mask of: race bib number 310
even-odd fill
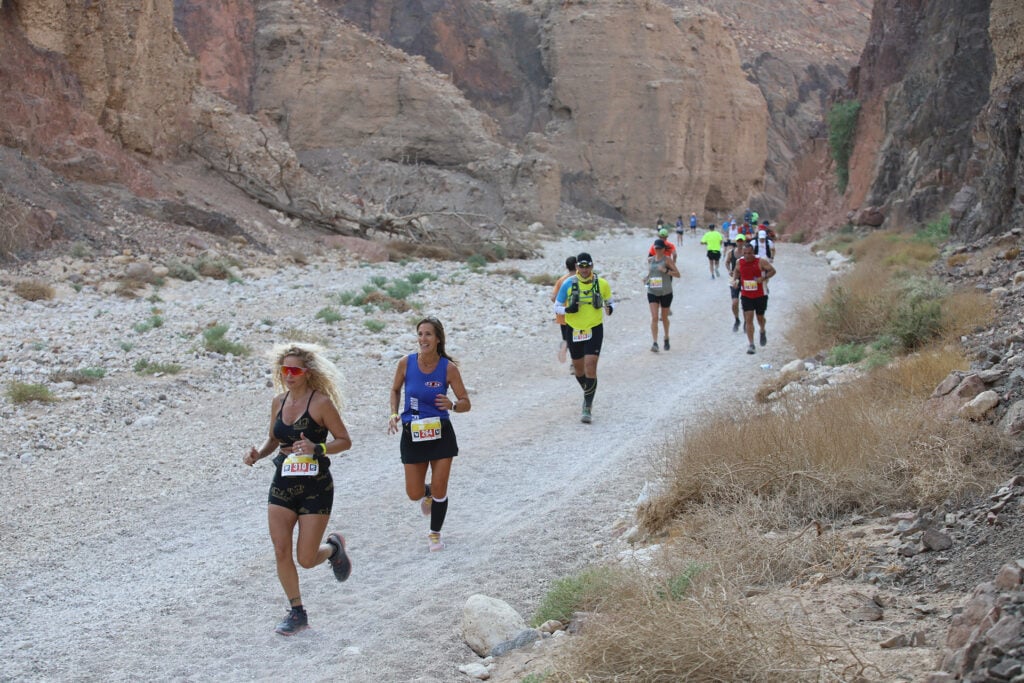
[[[319,472],[319,465],[315,457],[308,455],[292,454],[287,456],[282,465],[282,476],[316,476]]]
[[[410,426],[411,436],[413,442],[419,442],[437,440],[441,438],[441,433],[442,425],[439,417],[410,421]]]

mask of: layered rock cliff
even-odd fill
[[[953,233],[966,240],[1000,232],[1024,219],[1020,190],[1024,177],[1021,149],[1024,63],[1021,57],[1024,40],[1024,5],[1008,0],[912,2],[878,0],[875,4],[867,46],[845,89],[835,95],[835,100],[855,100],[861,104],[846,193],[839,195],[831,178],[832,168],[823,143],[799,163],[800,173],[791,184],[786,219],[815,233],[849,223],[888,227],[915,226],[935,220],[947,211],[953,219]]]
[[[771,11],[730,0],[694,4],[605,0],[601,2],[438,0],[266,0],[158,0],[71,4],[45,0],[8,0],[0,5],[0,82],[13,96],[0,105],[1,141],[71,181],[121,185],[154,201],[213,206],[218,200],[190,193],[226,181],[258,202],[302,221],[345,234],[368,235],[413,220],[419,232],[471,224],[478,230],[533,223],[557,224],[562,206],[573,206],[618,219],[647,223],[656,214],[736,212],[746,206],[777,211],[798,149],[820,124],[821,94],[839,79],[866,25],[861,1],[837,10],[809,0],[790,0]],[[844,39],[815,42],[808,27],[817,24],[843,33]],[[9,199],[39,208],[16,183],[5,186]],[[50,198],[42,208],[61,216],[60,203]],[[212,173],[209,183],[190,182],[195,172]],[[187,211],[155,211],[160,215],[195,215]]]

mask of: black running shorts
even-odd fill
[[[429,441],[412,442],[410,423],[403,422],[400,445],[401,463],[406,464],[414,464],[454,457],[458,455],[458,447],[456,435],[450,420],[441,419],[441,438]]]
[[[316,477],[294,476],[284,477],[280,471],[286,456],[279,454],[274,459],[275,473],[268,496],[268,504],[280,506],[293,511],[298,515],[314,514],[323,515],[331,515],[334,493],[333,479],[330,473],[330,457],[322,456],[316,458],[320,466],[320,473]]]

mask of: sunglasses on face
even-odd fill
[[[584,269],[593,267],[592,266],[592,264],[587,262],[578,262],[577,264],[577,268],[584,268]]]
[[[281,366],[281,373],[286,376],[300,376],[306,373],[306,369],[301,367],[287,366]]]

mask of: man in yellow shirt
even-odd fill
[[[567,278],[559,290],[555,304],[555,312],[564,314],[566,324],[570,329],[568,348],[576,379],[584,393],[581,421],[589,424],[592,420],[592,404],[597,385],[597,364],[603,340],[603,317],[606,312],[610,316],[613,311],[612,293],[609,283],[603,278],[596,276],[593,271],[593,259],[589,253],[583,252],[576,256],[576,274]]]
[[[714,224],[709,224],[707,231],[701,239],[701,243],[707,246],[707,257],[709,261],[709,268],[712,280],[719,275],[719,265],[721,257],[721,250],[723,239],[723,235]]]

